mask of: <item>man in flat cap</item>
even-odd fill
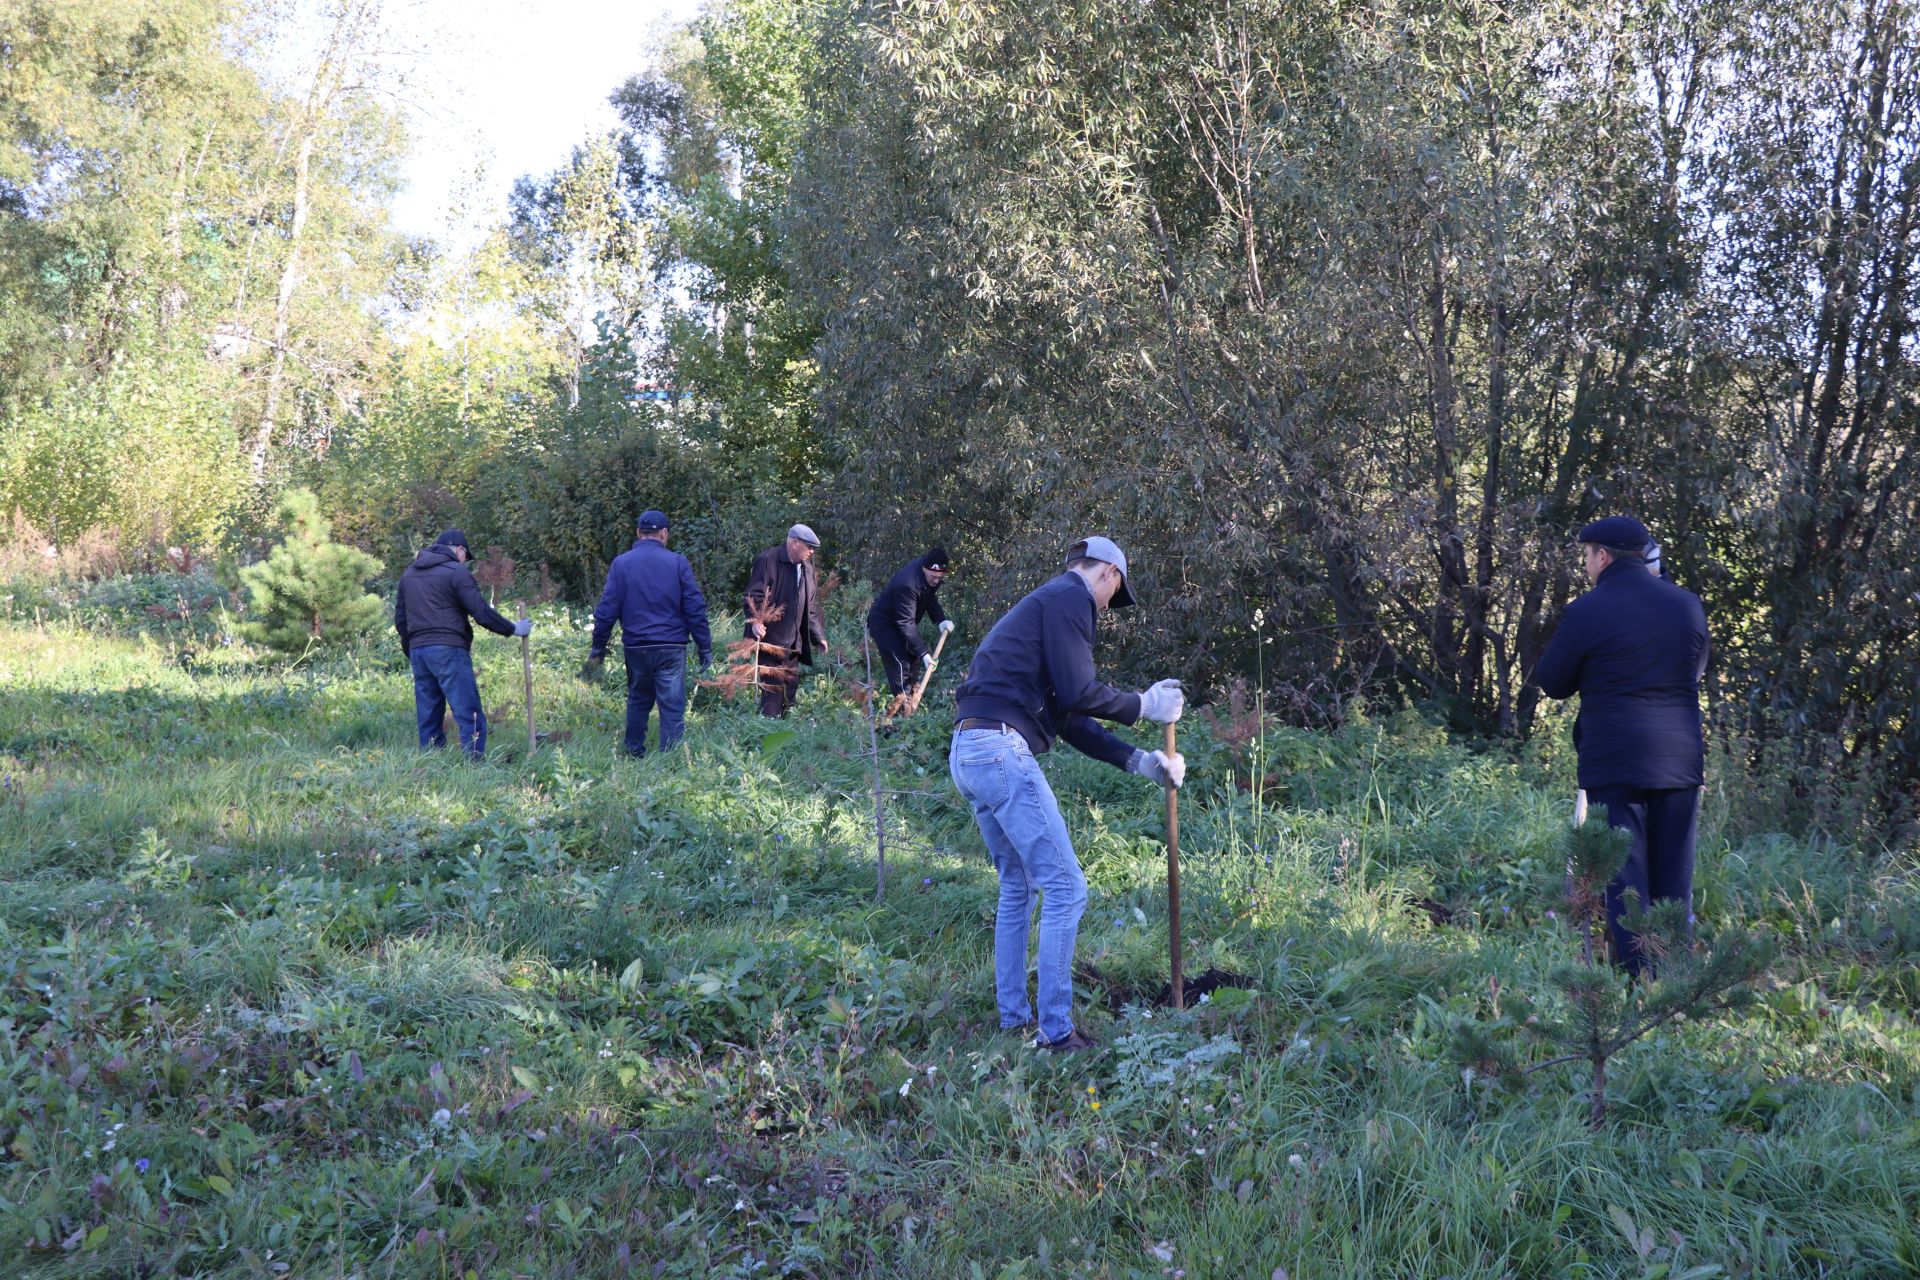
[[[957,723],[950,750],[950,777],[970,806],[1000,879],[995,931],[995,988],[1002,1029],[1036,1028],[1035,1048],[1067,1052],[1089,1048],[1095,1043],[1074,1025],[1071,973],[1078,924],[1087,900],[1086,882],[1051,788],[1036,759],[1061,737],[1081,752],[1165,787],[1179,788],[1185,777],[1184,757],[1135,748],[1097,723],[1095,717],[1131,726],[1140,719],[1175,722],[1184,710],[1184,695],[1178,680],[1161,680],[1140,694],[1117,690],[1097,680],[1092,650],[1099,611],[1133,605],[1126,557],[1109,538],[1089,536],[1068,550],[1064,572],[1030,593],[1003,616],[982,641],[957,692]],[[1026,988],[1028,942],[1035,898],[1040,897],[1037,1021]]]
[[[1544,693],[1555,698],[1582,696],[1577,747],[1579,784],[1606,812],[1609,826],[1630,832],[1632,843],[1627,862],[1606,893],[1614,961],[1634,975],[1647,975],[1652,967],[1637,938],[1620,927],[1626,893],[1632,891],[1644,907],[1666,900],[1690,905],[1700,789],[1704,779],[1704,746],[1699,696],[1710,645],[1704,610],[1697,596],[1649,572],[1646,555],[1652,541],[1645,526],[1632,517],[1613,516],[1588,524],[1578,535],[1592,588],[1567,606],[1533,676]]]
[[[813,560],[821,541],[807,524],[793,524],[783,543],[763,551],[755,560],[746,593],[748,635],[786,650],[781,660],[763,660],[765,665],[783,666],[789,677],[764,681],[760,709],[762,716],[783,718],[794,700],[800,663],[811,665],[815,654],[826,655],[830,650],[824,627],[823,606]],[[755,620],[755,614],[767,615],[777,609],[779,615],[765,622]]]
[[[866,625],[883,668],[890,692],[898,695],[917,682],[923,670],[931,670],[934,658],[919,634],[919,620],[930,617],[942,634],[952,631],[955,624],[947,618],[938,599],[938,591],[952,569],[946,549],[937,545],[896,572],[871,604]]]
[[[588,664],[582,674],[598,680],[613,625],[621,625],[628,692],[624,748],[629,756],[644,758],[649,717],[656,702],[660,711],[659,750],[670,751],[682,738],[687,697],[685,664],[687,643],[693,641],[703,668],[712,663],[712,644],[704,598],[687,559],[667,548],[669,521],[662,511],[650,508],[637,518],[635,545],[612,561],[603,594],[595,610]]]
[[[461,745],[471,758],[479,759],[485,752],[488,722],[481,705],[470,653],[472,633],[469,617],[502,636],[529,636],[531,620],[510,621],[492,608],[481,594],[466,562],[471,554],[466,535],[460,529],[448,529],[430,546],[421,551],[399,577],[394,606],[395,626],[414,678],[418,737],[421,748],[445,747],[444,714],[450,707]]]

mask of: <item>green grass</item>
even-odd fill
[[[877,902],[865,725],[822,676],[810,677],[784,742],[743,709],[697,694],[686,751],[637,763],[615,759],[621,697],[574,681],[585,638],[554,611],[535,635],[541,725],[575,735],[526,759],[519,720],[503,715],[486,764],[413,748],[409,679],[390,640],[285,668],[218,642],[218,611],[158,621],[131,601],[39,625],[18,601],[0,642],[0,1258],[6,1275],[1155,1277],[1892,1276],[1920,1269],[1919,886],[1911,853],[1787,839],[1734,801],[1753,789],[1720,765],[1702,825],[1701,927],[1767,929],[1781,949],[1755,1012],[1650,1038],[1615,1061],[1613,1124],[1588,1131],[1577,1069],[1544,1071],[1517,1093],[1464,1079],[1447,1050],[1457,1020],[1492,1016],[1494,985],[1547,1000],[1545,975],[1573,944],[1547,912],[1571,786],[1565,750],[1477,751],[1407,711],[1324,735],[1273,728],[1251,748],[1218,743],[1198,716],[1181,731],[1193,767],[1181,814],[1189,972],[1217,964],[1252,976],[1258,989],[1178,1015],[1136,1003],[1166,979],[1165,867],[1159,796],[1139,781],[1061,750],[1047,762],[1092,885],[1080,942],[1082,1021],[1107,1043],[1098,1055],[1040,1061],[996,1024],[989,976],[994,875],[944,773],[945,723],[930,713],[886,742],[890,884]],[[518,704],[518,646],[482,637],[476,648],[488,705]],[[1257,798],[1233,784],[1253,772],[1272,779]]]

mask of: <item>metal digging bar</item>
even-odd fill
[[[1184,1009],[1184,988],[1182,967],[1181,918],[1179,882],[1178,789],[1169,785],[1166,789],[1166,814],[1170,941],[1170,974],[1171,1006],[1177,1010]],[[1175,723],[1169,722],[1164,725],[1164,749],[1169,761],[1176,755]]]

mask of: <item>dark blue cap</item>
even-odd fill
[[[1620,549],[1642,554],[1652,540],[1649,531],[1640,521],[1628,516],[1613,516],[1594,521],[1583,528],[1577,537],[1580,543]]]
[[[456,528],[444,530],[436,541],[435,545],[454,546],[470,551],[467,535],[462,531]]]
[[[664,530],[669,527],[668,517],[658,509],[650,509],[643,512],[638,518],[636,526],[639,531],[648,532]]]

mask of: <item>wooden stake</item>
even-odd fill
[[[530,648],[530,635],[522,635],[523,680],[529,748],[529,759],[533,757],[537,744],[534,715],[532,685],[532,670]]]
[[[1169,786],[1166,791],[1167,861],[1168,865],[1171,981],[1172,1007],[1177,1010],[1184,1009],[1179,874],[1177,789]],[[1170,761],[1176,754],[1175,724],[1169,721],[1164,727],[1164,750]]]

